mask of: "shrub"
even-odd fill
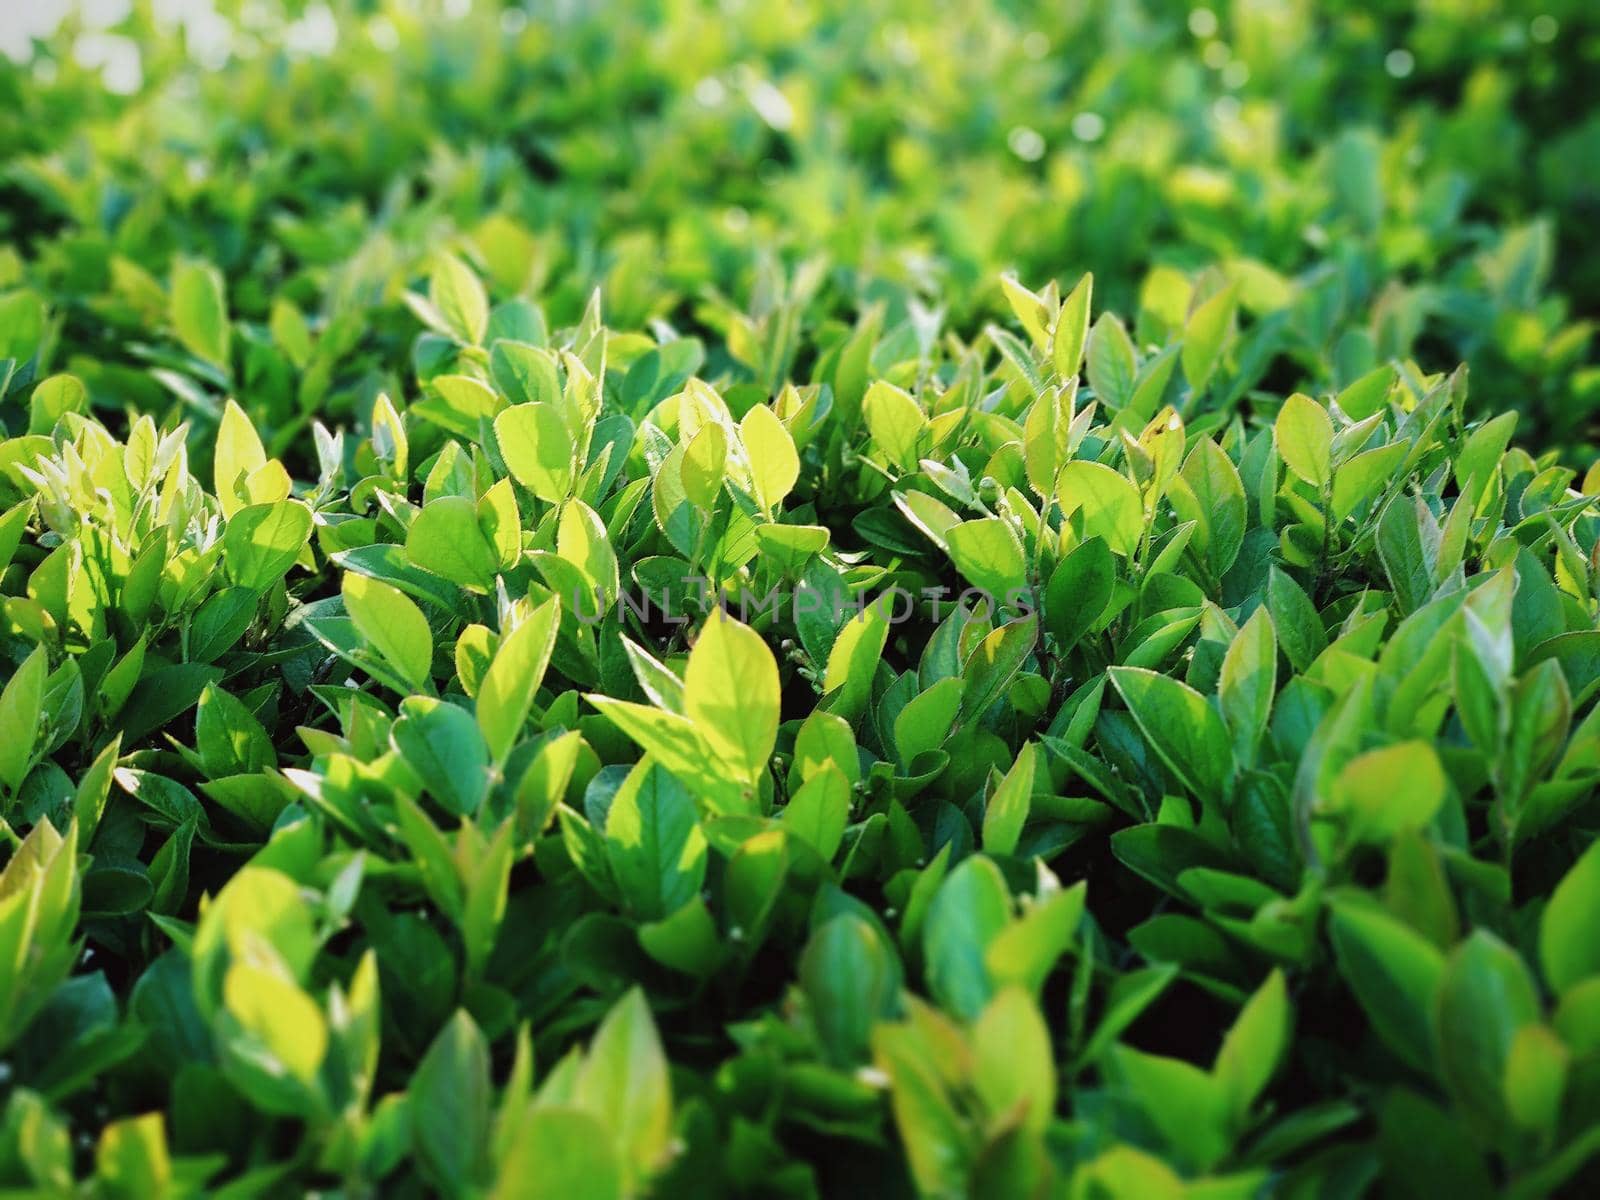
[[[1358,66],[1400,21],[1340,7],[1275,24],[1127,9],[1006,18],[959,54],[953,15],[877,31],[878,6],[756,6],[723,22],[670,5],[528,21],[309,11],[275,48],[207,74],[133,18],[146,78],[120,100],[76,68],[11,70],[10,187],[0,303],[0,812],[13,847],[0,886],[0,1012],[7,1014],[0,1181],[37,1192],[558,1196],[1359,1194],[1370,1187],[1540,1196],[1580,1182],[1600,1144],[1600,857],[1593,835],[1600,780],[1600,518],[1582,444],[1530,451],[1517,432],[1586,436],[1585,261],[1552,274],[1554,245],[1574,235],[1560,168],[1493,199],[1491,232],[1460,231],[1447,180],[1501,176],[1446,137],[1432,185],[1402,179],[1413,132],[1352,132],[1406,98]],[[1495,95],[1491,44],[1437,14],[1410,28],[1423,74],[1474,64],[1485,81],[1448,116],[1413,96],[1419,127],[1555,129],[1559,117]],[[1048,146],[1073,127],[1051,89],[1095,54],[1060,33],[1105,33],[1104,119],[1141,131],[1040,157],[995,135],[1026,119]],[[1537,38],[1529,88],[1559,100],[1579,87]],[[1349,237],[1318,265],[1293,229],[1314,210]],[[1229,141],[1276,118],[1316,145],[1305,153]],[[1194,120],[1185,88],[1278,108]],[[1253,93],[1198,56],[1212,43],[1263,76]],[[1436,373],[1412,358],[1415,343],[1479,364]],[[778,155],[765,184],[737,170]],[[837,188],[837,229],[814,209]]]

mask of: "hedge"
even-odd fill
[[[0,1187],[47,1195],[1289,1197],[1431,1192],[1536,1197],[1582,1187],[1600,1148],[1600,714],[1600,469],[1591,469],[1600,383],[1586,318],[1600,297],[1586,88],[1600,45],[1584,6],[1319,4],[921,7],[900,1],[515,7],[341,1],[172,12],[141,0],[124,13],[78,12],[0,65],[0,530]]]

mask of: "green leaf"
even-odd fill
[[[1018,754],[1011,768],[990,794],[985,805],[982,827],[982,845],[986,852],[999,855],[1013,854],[1029,814],[1035,773],[1036,747],[1028,743]]]
[[[715,812],[752,814],[759,808],[753,784],[739,780],[721,760],[701,732],[696,722],[681,714],[589,693],[586,697],[608,719],[693,789]]]
[[[1132,396],[1137,370],[1137,362],[1133,345],[1121,321],[1112,313],[1104,312],[1095,323],[1089,339],[1087,377],[1096,395],[1111,410],[1125,408]]]
[[[173,326],[180,342],[195,355],[227,371],[230,366],[230,336],[223,280],[219,271],[208,262],[180,258],[173,267],[170,314]]]
[[[1046,630],[1055,640],[1058,653],[1065,653],[1078,643],[1096,624],[1104,612],[1113,594],[1116,572],[1115,562],[1104,540],[1098,537],[1085,540],[1065,556],[1052,574],[1045,594],[1044,617]]]
[[[1221,1081],[1185,1061],[1116,1046],[1108,1058],[1108,1073],[1150,1120],[1181,1163],[1195,1171],[1205,1172],[1221,1161],[1230,1148],[1228,1096]]]
[[[1600,939],[1594,935],[1600,924],[1600,842],[1589,847],[1555,887],[1541,917],[1539,936],[1540,960],[1547,983],[1558,993],[1591,976],[1600,975]]]
[[[1054,315],[1051,311],[1053,301],[1048,302],[1022,284],[1012,275],[1002,274],[999,281],[1002,289],[1014,313],[1036,348],[1043,349],[1047,343],[1048,329]],[[1049,290],[1052,296],[1054,292],[1053,285]]]
[[[938,1003],[963,1020],[975,1020],[992,996],[992,984],[984,962],[989,945],[1011,921],[1011,897],[997,866],[989,859],[980,855],[968,858],[950,872],[933,897],[923,927],[923,950],[928,985]]]
[[[1396,373],[1393,367],[1386,364],[1375,368],[1354,381],[1338,394],[1337,403],[1341,411],[1352,420],[1361,421],[1382,408],[1396,379]]]
[[[89,405],[88,391],[82,380],[72,374],[58,374],[44,380],[36,385],[30,401],[29,433],[48,434],[65,413],[84,413]]]
[[[1531,782],[1548,769],[1567,742],[1572,710],[1572,701],[1559,662],[1546,660],[1532,667],[1518,679],[1512,692],[1509,736],[1500,751],[1500,789],[1516,812]]]
[[[828,1061],[839,1067],[857,1066],[868,1054],[871,1031],[877,1022],[891,1016],[897,1004],[900,981],[899,966],[885,937],[864,919],[848,911],[829,918],[813,931],[799,959],[799,981]]]
[[[748,783],[755,783],[765,771],[776,741],[780,704],[780,690],[776,660],[759,634],[728,616],[722,609],[715,609],[705,622],[689,656],[684,676],[683,709],[707,743]]]
[[[235,645],[245,634],[257,616],[261,598],[254,589],[243,587],[227,587],[215,592],[205,600],[195,612],[189,628],[189,661],[199,663],[214,662]]]
[[[269,1107],[277,1110],[282,1091],[275,1086],[271,1091],[259,1090],[252,1077],[257,1070],[272,1076],[285,1074],[307,1091],[313,1089],[328,1049],[328,1024],[316,1003],[294,982],[269,969],[246,962],[236,962],[228,967],[224,980],[223,996],[225,1012],[252,1044],[248,1049],[251,1071],[233,1076],[258,1101],[270,1096]]]
[[[728,955],[728,948],[702,896],[696,898],[662,921],[642,923],[638,929],[639,944],[651,958],[675,970],[699,979],[707,979],[715,973]]]
[[[4,573],[12,562],[35,506],[34,498],[30,497],[15,504],[0,514],[0,574]]]
[[[776,414],[766,404],[756,404],[745,414],[738,427],[750,461],[750,467],[760,503],[769,511],[775,510],[792,491],[801,474],[801,465],[792,437]]]
[[[396,802],[395,809],[400,837],[410,855],[429,897],[450,919],[459,923],[463,913],[463,887],[449,841],[419,804],[408,796],[402,794]]]
[[[73,802],[73,813],[78,825],[80,838],[85,843],[90,843],[106,806],[114,771],[121,753],[121,734],[112,737],[79,779]]]
[[[1453,474],[1457,485],[1464,493],[1472,489],[1475,497],[1487,483],[1489,474],[1497,466],[1506,450],[1516,426],[1519,414],[1513,411],[1500,414],[1482,425],[1470,434],[1454,465]]]
[[[537,608],[502,638],[491,665],[479,683],[475,699],[477,721],[492,760],[501,763],[522,732],[555,646],[560,620],[560,605],[554,597]]]
[[[200,917],[192,945],[193,999],[203,1018],[210,1023],[222,1002],[223,978],[230,959],[239,956],[252,939],[264,939],[294,977],[302,978],[319,946],[312,912],[300,885],[278,870],[253,864],[244,866],[230,878]],[[119,782],[128,773],[118,771]]]
[[[1034,649],[1037,638],[1037,618],[1031,615],[1008,623],[990,632],[971,653],[962,667],[962,692],[958,715],[960,721],[967,722],[981,717],[1006,690]]]
[[[1433,567],[1438,555],[1439,531],[1437,524],[1419,495],[1409,499],[1400,495],[1388,504],[1379,520],[1377,546],[1382,563],[1395,592],[1403,614],[1409,614],[1422,606],[1434,593]]]
[[[1078,375],[1088,330],[1093,282],[1093,273],[1085,273],[1062,303],[1052,335],[1051,344],[1052,363],[1059,378],[1064,380],[1074,378]]]
[[[877,604],[868,604],[839,630],[830,650],[823,679],[823,693],[834,696],[829,710],[848,721],[857,717],[866,704],[889,631],[889,622]],[[796,605],[805,602],[803,596]]]
[[[1025,1129],[1042,1134],[1054,1116],[1056,1089],[1054,1057],[1050,1031],[1033,998],[1022,988],[1010,987],[1000,991],[978,1017],[973,1029],[974,1087],[987,1113],[1019,1121]]]
[[[477,1025],[464,1010],[457,1010],[436,1036],[416,1070],[408,1090],[416,1157],[426,1174],[445,1195],[468,1195],[487,1178],[492,1099],[488,1045]]]
[[[378,580],[347,571],[340,582],[345,608],[363,639],[377,650],[383,661],[414,691],[425,691],[430,681],[433,648],[431,632],[422,611],[401,591]]]
[[[672,1134],[672,1100],[667,1061],[644,993],[636,987],[618,1001],[600,1024],[578,1078],[575,1098],[579,1107],[595,1116],[619,1143],[630,1179],[643,1180],[666,1155]]]
[[[411,596],[447,610],[455,610],[463,602],[460,590],[449,581],[412,563],[401,546],[389,542],[340,552],[330,557],[331,561],[340,568],[373,578],[397,587]]]
[[[519,404],[503,411],[494,420],[496,439],[507,467],[515,479],[541,499],[551,503],[560,503],[570,495],[575,476],[572,438],[554,405],[549,403]]]
[[[205,686],[220,679],[224,673],[220,668],[191,663],[160,667],[144,673],[119,711],[118,721],[126,743],[134,744],[170,723],[196,704]]]
[[[229,520],[222,539],[224,560],[234,584],[260,592],[265,591],[284,577],[305,549],[310,538],[313,522],[311,511],[299,501],[284,500],[273,503],[252,505],[237,510]]]
[[[904,470],[915,470],[920,453],[926,421],[923,411],[909,393],[883,380],[877,380],[868,387],[863,400],[863,412],[873,440],[885,453],[892,464]]]
[[[1235,292],[1231,286],[1217,293],[1198,306],[1189,317],[1184,334],[1181,355],[1184,374],[1195,394],[1203,393],[1220,359],[1225,341],[1232,328],[1235,308]]]
[[[496,555],[498,568],[509,571],[517,566],[523,554],[521,520],[511,479],[502,479],[488,489],[478,501],[477,510],[479,528]]]
[[[1098,1061],[1125,1030],[1161,996],[1179,974],[1179,967],[1175,964],[1164,964],[1133,971],[1121,976],[1114,982],[1103,1013],[1093,1034],[1082,1052],[1081,1061],[1086,1063]]]
[[[1108,672],[1143,734],[1165,764],[1205,807],[1219,804],[1230,791],[1234,764],[1231,740],[1222,719],[1206,698],[1180,681],[1140,668],[1114,667]]]
[[[489,315],[488,300],[482,284],[472,270],[456,256],[448,253],[440,253],[436,257],[429,283],[429,299],[447,327],[459,341],[471,345],[481,345],[488,325]]]
[[[267,731],[240,700],[212,684],[208,684],[201,695],[196,715],[196,746],[207,773],[213,777],[252,773],[277,765],[277,756]]]
[[[33,751],[38,734],[45,682],[48,671],[48,658],[44,645],[37,645],[0,691],[0,782],[13,793],[19,787],[31,764]]]
[[[167,1145],[162,1114],[154,1112],[111,1122],[102,1131],[96,1150],[95,1177],[101,1189],[110,1196],[121,1197],[159,1196],[169,1194],[173,1183],[173,1166]]]
[[[1036,363],[1027,345],[1010,332],[992,324],[983,330],[999,352],[1002,358],[1026,384],[1030,394],[1036,399],[1044,395],[1045,385]]]
[[[509,820],[502,823],[466,874],[466,892],[459,922],[466,953],[466,962],[469,978],[480,978],[494,949],[507,904],[510,873],[514,851],[515,822]]]
[[[875,1064],[890,1080],[892,1111],[918,1193],[928,1196],[955,1196],[965,1194],[974,1150],[970,1132],[946,1092],[937,1059],[921,1030],[914,1026],[882,1023],[873,1030],[872,1039]]]
[[[1407,456],[1408,447],[1401,442],[1361,452],[1340,465],[1333,482],[1331,509],[1334,520],[1341,522],[1353,514],[1359,506],[1376,496],[1394,479],[1396,471]]]
[[[230,517],[248,502],[245,481],[266,465],[267,457],[260,438],[248,416],[231,397],[225,403],[215,442],[214,457],[214,489],[224,516]]]
[[[566,1200],[580,1196],[587,1200],[625,1200],[624,1170],[608,1128],[589,1113],[564,1109],[529,1108],[515,1125],[508,1152],[490,1194],[493,1200]]]
[[[407,554],[415,565],[460,585],[479,591],[488,591],[499,569],[498,556],[483,535],[478,524],[476,504],[463,496],[440,496],[426,505],[414,518],[407,532],[405,544]]]
[[[1513,1037],[1507,1056],[1504,1089],[1506,1107],[1514,1122],[1523,1129],[1543,1132],[1554,1131],[1562,1114],[1562,1102],[1568,1079],[1571,1057],[1567,1048],[1552,1030],[1541,1024],[1529,1024],[1521,1027]]]
[[[791,859],[787,839],[780,829],[768,829],[746,839],[729,860],[724,882],[724,901],[727,918],[731,926],[740,929],[751,948],[760,946],[788,878]]]
[[[550,351],[526,342],[503,337],[495,340],[490,352],[489,367],[494,386],[515,405],[557,400],[561,390],[556,358]]]
[[[579,612],[604,611],[615,600],[620,588],[618,561],[604,524],[597,513],[581,500],[570,500],[562,507],[558,523],[557,552],[561,558],[576,567],[588,587],[596,595],[597,610],[586,604]],[[576,609],[580,598],[571,597]]]
[[[1504,1085],[1511,1048],[1519,1030],[1540,1020],[1540,1006],[1533,982],[1517,953],[1484,929],[1475,930],[1450,956],[1439,983],[1436,1004],[1435,1046],[1441,1077],[1447,1088],[1484,1130],[1497,1130],[1506,1110]]]
[[[1267,604],[1279,644],[1296,672],[1304,672],[1327,646],[1327,634],[1322,621],[1310,599],[1291,576],[1273,566],[1268,573]]]
[[[1174,486],[1169,493],[1169,499],[1181,520],[1196,522],[1195,544],[1202,551],[1212,576],[1220,580],[1237,560],[1246,532],[1247,506],[1243,484],[1237,468],[1227,454],[1209,438],[1201,438],[1186,458],[1181,471],[1181,481],[1186,487]]]
[[[1284,975],[1275,968],[1246,1004],[1226,1036],[1213,1067],[1213,1074],[1223,1089],[1236,1126],[1242,1126],[1259,1095],[1276,1071],[1285,1051],[1289,1037],[1290,1013]]]
[[[1329,929],[1338,967],[1378,1036],[1404,1062],[1425,1072],[1431,1069],[1434,1059],[1434,999],[1445,969],[1444,957],[1431,942],[1382,910],[1352,901],[1333,904]]]
[[[456,374],[439,374],[428,380],[427,394],[412,404],[409,410],[412,414],[423,417],[458,437],[475,439],[486,423],[492,423],[505,407],[504,401],[485,383],[473,376]]]
[[[1059,474],[1057,498],[1064,516],[1071,517],[1081,512],[1083,539],[1100,537],[1113,552],[1125,558],[1134,556],[1144,532],[1144,511],[1138,488],[1124,476],[1104,464],[1086,460],[1076,460],[1067,464]]]
[[[1026,562],[1021,541],[1009,522],[999,518],[985,518],[963,522],[949,529],[945,534],[951,559],[966,579],[989,596],[997,604],[1011,603],[1026,585]]]
[[[1347,812],[1351,839],[1386,845],[1401,833],[1424,829],[1445,802],[1447,781],[1437,753],[1430,744],[1411,740],[1370,751],[1352,758],[1342,769],[1333,785],[1330,808]]]
[[[728,477],[728,439],[721,423],[707,422],[684,444],[680,478],[688,499],[700,509],[708,513],[714,510],[724,482]]]
[[[792,794],[782,813],[782,821],[786,830],[812,847],[825,862],[831,862],[843,841],[850,814],[851,800],[850,780],[830,761],[814,773]]]
[[[1318,488],[1324,487],[1332,477],[1331,452],[1333,429],[1331,419],[1325,406],[1300,393],[1294,393],[1283,402],[1274,426],[1274,440],[1280,456],[1292,472],[1302,480]]]
[[[465,710],[449,702],[416,695],[403,702],[400,716],[389,733],[394,749],[417,774],[435,800],[456,816],[470,816],[478,812],[488,788],[488,753],[475,722]]]
[[[1268,608],[1258,607],[1229,645],[1222,662],[1218,696],[1221,712],[1230,730],[1236,758],[1243,763],[1253,763],[1261,739],[1267,728],[1276,691],[1277,657],[1277,640]]]
[[[542,833],[566,795],[584,745],[580,731],[572,730],[544,742],[534,755],[517,786],[516,797],[518,819],[524,834],[536,836]]]
[[[1080,881],[1071,887],[1039,897],[989,943],[985,956],[985,964],[991,979],[998,984],[1019,984],[1036,995],[1062,955],[1071,946],[1081,924],[1085,906],[1086,884]]]
[[[1382,1169],[1407,1194],[1435,1193],[1470,1200],[1487,1200],[1502,1193],[1491,1182],[1479,1140],[1471,1136],[1456,1117],[1411,1090],[1396,1085],[1383,1099],[1378,1112]]]
[[[628,907],[642,920],[659,920],[680,909],[698,894],[706,872],[706,841],[699,828],[696,807],[682,783],[648,757],[635,766],[612,799],[605,825],[607,852],[613,875]]]

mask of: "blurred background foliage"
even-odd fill
[[[0,24],[0,298],[16,342],[36,325],[58,368],[83,376],[99,409],[195,405],[144,371],[163,351],[133,334],[165,311],[162,289],[176,255],[204,256],[224,271],[234,315],[265,328],[285,303],[328,339],[310,406],[339,420],[404,375],[412,327],[399,298],[433,248],[458,243],[502,296],[534,297],[553,326],[574,322],[597,284],[609,319],[624,328],[660,319],[713,345],[713,366],[754,375],[747,345],[777,312],[799,332],[883,301],[891,322],[926,306],[946,329],[970,333],[1003,308],[996,276],[1011,269],[1033,285],[1095,272],[1097,300],[1138,317],[1138,336],[1156,341],[1180,320],[1203,271],[1229,276],[1258,334],[1262,388],[1334,389],[1389,358],[1471,363],[1476,404],[1525,414],[1518,439],[1593,459],[1600,395],[1591,324],[1600,306],[1600,107],[1600,21],[1590,0],[1428,0],[1423,4],[1243,0],[1207,7],[1176,3],[910,3],[905,0],[675,0],[517,5],[421,0],[93,0],[77,5],[23,4]],[[259,423],[288,437],[307,398],[277,385],[263,348],[248,406]]]

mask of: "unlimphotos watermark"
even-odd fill
[[[1038,609],[1033,588],[1013,588],[998,596],[983,588],[924,587],[915,590],[893,585],[870,594],[839,587],[821,587],[802,583],[791,588],[775,587],[762,594],[742,585],[735,590],[714,587],[708,576],[690,575],[678,580],[679,585],[623,589],[614,599],[617,608],[645,623],[689,624],[717,608],[747,624],[768,614],[774,617],[787,613],[796,624],[803,617],[824,617],[835,625],[874,609],[891,627],[959,606],[986,617],[1000,610],[1024,618]],[[600,624],[611,607],[583,588],[573,594],[571,607],[581,624]]]

